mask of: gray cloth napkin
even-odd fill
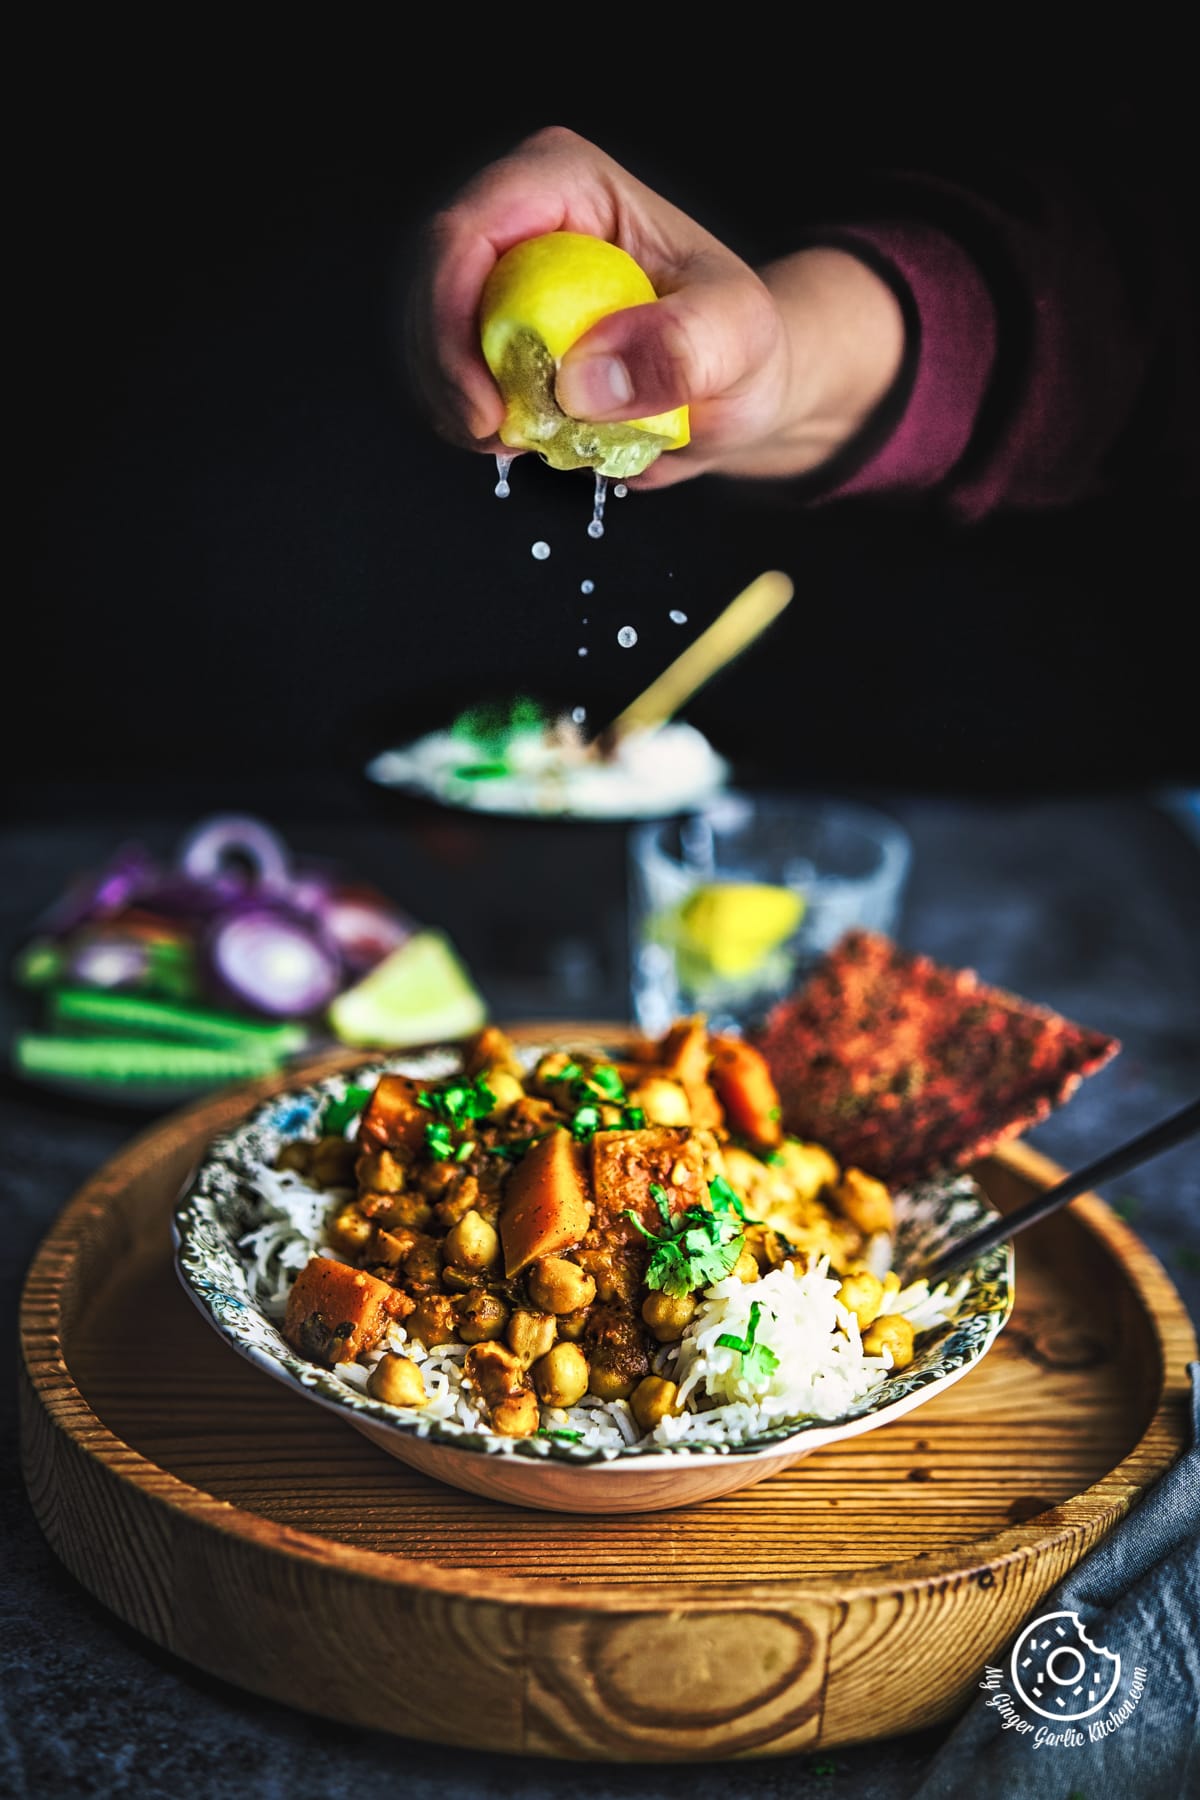
[[[1179,1800],[1200,1794],[1200,1364],[1192,1364],[1192,1441],[1189,1449],[1125,1519],[1044,1599],[994,1664],[1002,1673],[991,1690],[983,1689],[909,1794],[914,1800],[1144,1800]],[[1122,1658],[1111,1701],[1075,1724],[1062,1713],[1087,1706],[1090,1693],[1104,1693],[1115,1666],[1098,1654],[1101,1648]],[[1070,1618],[1053,1619],[1031,1631],[1036,1621],[1055,1613],[1076,1615],[1095,1652],[1079,1641]],[[1015,1643],[1024,1696],[1018,1692],[1010,1662]],[[1047,1743],[1044,1736],[1073,1731],[1080,1741]],[[1064,1707],[1053,1720],[1041,1717],[1038,1708],[1056,1709],[1061,1697]],[[1058,1679],[1040,1673],[1049,1661]],[[1087,1690],[1091,1678],[1105,1686]],[[1073,1679],[1083,1662],[1084,1680]]]

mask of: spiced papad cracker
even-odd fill
[[[779,1090],[784,1124],[792,1135],[824,1144],[844,1166],[855,1166],[895,1186],[963,1166],[1044,1118],[1121,1048],[1117,1039],[1072,1023],[1053,1011],[979,982],[974,971],[944,968],[925,956],[905,952],[883,935],[856,930],[846,933],[824,958],[801,990],[775,1007],[753,1040],[767,1059]]]

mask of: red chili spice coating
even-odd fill
[[[973,970],[943,968],[926,956],[908,953],[880,934],[851,930],[830,950],[801,990],[775,1007],[754,1040],[766,1059],[779,1090],[784,1124],[790,1135],[823,1143],[844,1166],[856,1166],[894,1186],[964,1166],[1045,1117],[1118,1052],[1119,1040],[1072,1023],[1052,1010],[981,983]]]

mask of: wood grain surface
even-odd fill
[[[168,1218],[179,1188],[209,1142],[272,1091],[363,1060],[361,1053],[210,1098],[156,1125],[95,1175],[49,1232],[28,1274],[22,1309],[24,1471],[36,1517],[61,1560],[101,1601],[161,1645],[247,1689],[342,1720],[454,1745],[604,1761],[777,1755],[924,1728],[961,1710],[987,1661],[1041,1597],[1180,1454],[1185,1440],[1186,1363],[1197,1355],[1194,1333],[1168,1277],[1135,1235],[1092,1195],[1018,1239],[1015,1315],[978,1369],[910,1416],[820,1453],[744,1492],[685,1511],[604,1517],[536,1512],[478,1499],[407,1469],[333,1415],[287,1390],[228,1349],[187,1298],[173,1270]],[[1062,1174],[1048,1159],[1016,1144],[976,1171],[997,1205],[1008,1210]],[[569,1039],[571,1026],[514,1032],[514,1036]]]

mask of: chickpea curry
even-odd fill
[[[283,1333],[300,1353],[329,1367],[369,1359],[368,1392],[388,1405],[419,1409],[428,1401],[420,1364],[391,1346],[393,1326],[424,1348],[466,1346],[462,1373],[496,1434],[519,1439],[543,1430],[543,1409],[569,1409],[587,1396],[626,1401],[643,1433],[680,1407],[663,1349],[679,1343],[708,1285],[731,1276],[751,1283],[784,1263],[827,1258],[870,1353],[888,1352],[894,1369],[913,1359],[913,1328],[904,1317],[880,1311],[897,1278],[878,1278],[862,1260],[870,1238],[893,1230],[893,1201],[886,1185],[783,1132],[778,1096],[763,1056],[743,1040],[710,1033],[703,1018],[691,1018],[618,1057],[553,1049],[527,1069],[502,1031],[487,1026],[466,1047],[461,1074],[436,1082],[390,1073],[326,1106],[319,1141],[287,1144],[278,1161],[313,1184],[345,1193],[328,1230],[329,1253],[312,1256],[290,1289]]]

